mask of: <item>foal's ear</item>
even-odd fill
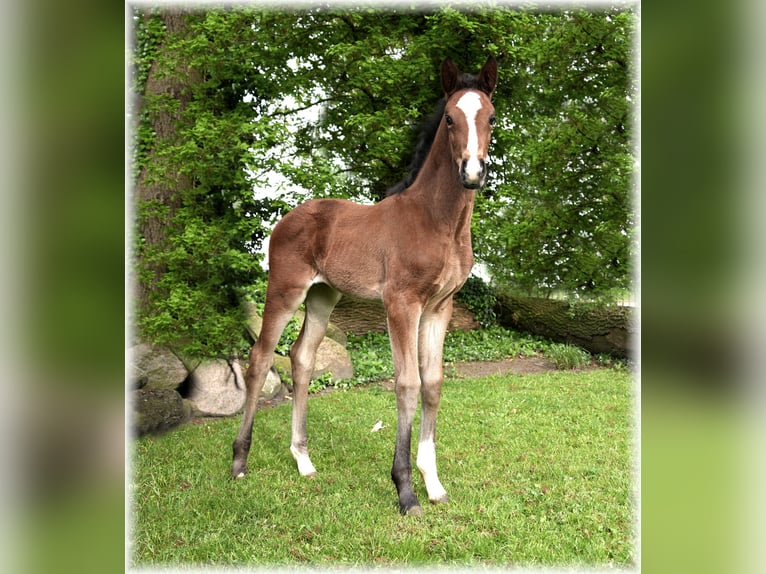
[[[449,57],[442,62],[441,69],[441,81],[443,90],[448,97],[458,89],[460,73],[458,69]]]
[[[493,56],[489,56],[486,62],[479,73],[478,78],[479,88],[490,97],[496,86],[497,80],[497,61]]]

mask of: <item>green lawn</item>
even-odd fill
[[[429,506],[421,478],[415,469],[415,488],[426,513],[421,517],[400,517],[395,489],[389,478],[396,422],[395,395],[377,384],[310,398],[308,419],[310,454],[319,474],[313,480],[300,477],[290,454],[290,403],[257,413],[248,477],[235,481],[228,478],[232,443],[240,418],[212,421],[186,426],[164,436],[142,438],[133,444],[131,537],[134,566],[175,565],[330,565],[389,566],[409,564],[511,566],[549,565],[630,567],[634,562],[633,530],[632,377],[626,370],[598,369],[584,372],[554,372],[537,375],[512,375],[445,381],[437,438],[440,477],[452,500],[448,505]],[[385,424],[380,432],[369,432],[378,419]]]

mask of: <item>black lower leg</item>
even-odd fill
[[[247,459],[250,448],[250,440],[242,440],[238,438],[233,443],[232,447],[233,453],[233,459],[231,471],[231,476],[235,478],[245,475],[247,472]]]
[[[422,510],[414,491],[412,483],[412,467],[410,457],[410,433],[406,433],[407,437],[397,438],[397,442],[391,474],[392,479],[397,489],[401,514],[421,514]]]

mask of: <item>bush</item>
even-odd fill
[[[495,324],[496,320],[496,315],[494,309],[497,301],[495,290],[480,278],[475,276],[470,276],[466,282],[454,298],[463,303],[475,316],[477,320],[483,328],[488,328]]]
[[[591,355],[586,351],[574,345],[553,343],[549,346],[546,352],[546,356],[556,365],[557,369],[564,370],[583,368],[591,363]]]

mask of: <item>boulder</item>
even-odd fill
[[[128,362],[130,383],[133,388],[160,389],[176,389],[187,379],[188,371],[181,360],[171,351],[164,347],[142,343],[129,349],[129,358]]]
[[[169,430],[189,420],[191,416],[191,405],[181,397],[177,391],[172,389],[155,389],[143,388],[133,392],[132,399],[132,409],[133,413],[132,422],[133,430],[139,436],[150,433],[157,433]]]
[[[317,352],[315,367],[312,376],[313,380],[329,372],[334,380],[348,379],[353,377],[353,368],[349,352],[346,350],[347,338],[340,328],[331,323],[328,326],[327,335],[321,343]],[[262,320],[254,303],[245,301],[242,306],[247,319],[247,329],[254,341],[259,334],[262,326]],[[291,374],[290,358],[274,354],[275,367],[282,373]],[[303,310],[297,310],[296,317],[302,321],[306,315]]]
[[[190,374],[186,386],[186,397],[192,405],[195,414],[209,416],[228,416],[240,412],[244,405],[245,397],[244,379],[238,363],[221,360],[206,360],[200,362]],[[281,380],[276,372],[272,368],[262,389],[261,397],[268,399],[273,398],[282,390]]]
[[[320,345],[317,351],[315,365],[312,378],[315,379],[329,372],[334,380],[352,379],[354,375],[353,368],[349,352],[343,345],[332,339],[325,338]]]
[[[263,321],[254,302],[248,301],[242,301],[242,308],[246,318],[246,327],[252,339],[257,340],[261,330]],[[344,331],[334,323],[330,322],[327,328],[326,337],[335,340],[345,347],[347,344],[347,338]],[[305,317],[305,311],[300,309],[295,312],[295,317],[302,323]]]
[[[317,351],[315,365],[312,375],[312,379],[316,379],[330,372],[332,380],[336,381],[353,378],[353,367],[349,353],[344,346],[332,339],[325,338],[320,345]],[[291,358],[275,354],[274,357],[274,366],[281,373],[291,378]]]
[[[258,312],[256,304],[250,301],[244,300],[241,305],[246,321],[246,327],[251,338],[255,341],[259,336],[262,326],[262,318]]]

